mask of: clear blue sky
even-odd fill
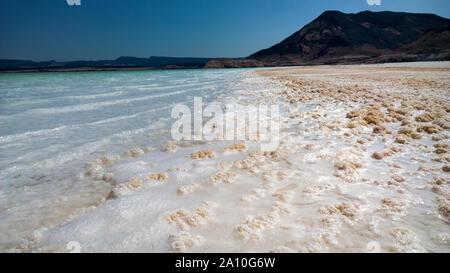
[[[450,0],[381,0],[381,6],[369,6],[365,0],[132,0],[81,0],[81,6],[69,6],[65,0],[0,0],[0,58],[42,60],[73,60],[114,59],[120,56],[148,57],[153,55],[164,56],[219,57],[243,57],[279,42],[305,25],[326,10],[339,10],[345,12],[358,12],[366,10],[379,11],[385,10],[426,13],[434,13],[450,19]]]

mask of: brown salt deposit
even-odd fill
[[[222,152],[245,152],[247,150],[247,146],[243,143],[236,143],[222,150]]]
[[[214,158],[215,156],[214,152],[210,150],[204,150],[200,151],[193,153],[189,156],[189,158],[197,160],[199,159],[203,159]]]
[[[151,180],[164,181],[168,179],[168,174],[166,173],[154,173],[156,174],[151,174],[146,177]]]

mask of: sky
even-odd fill
[[[73,0],[0,0],[0,59],[22,59],[38,61],[57,60],[57,61],[114,59],[120,56],[148,57],[153,56],[198,57],[245,57],[261,49],[269,47],[283,40],[317,17],[326,10],[336,10],[353,13],[367,10],[376,11],[398,11],[424,13],[433,13],[450,19],[450,0],[444,0],[212,0],[80,0],[81,5],[69,5]],[[371,5],[367,3],[381,1],[381,5]]]

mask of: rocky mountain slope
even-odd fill
[[[269,48],[257,52],[246,58],[247,65],[251,59],[255,64],[261,62],[266,66],[279,66],[313,64],[353,63],[397,61],[432,60],[442,60],[450,58],[449,52],[450,46],[448,40],[450,20],[433,14],[419,14],[396,12],[374,12],[366,11],[355,14],[348,14],[337,11],[326,11],[313,21],[281,42]],[[236,68],[240,65],[235,63]]]

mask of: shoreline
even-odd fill
[[[155,71],[174,70],[203,69],[202,67],[190,68],[180,67],[182,68],[168,68],[146,67],[126,67],[120,68],[122,67],[101,68],[81,67],[79,68],[66,68],[44,69],[34,69],[12,70],[0,70],[0,74],[27,73],[36,73],[59,72],[86,72],[109,71]]]
[[[303,67],[340,66],[369,65],[367,66],[376,65],[386,65],[412,63],[410,64],[429,62],[448,62],[448,57],[447,59],[427,60],[423,59],[408,61],[410,60],[403,60],[393,61],[393,60],[374,62],[373,63],[364,61],[358,62],[348,62],[314,63],[310,63],[287,65],[254,66],[230,67],[172,67],[168,68],[154,67],[89,67],[63,68],[47,68],[25,69],[0,70],[0,74],[30,73],[40,73],[63,72],[87,72],[110,71],[156,71],[179,70],[209,70],[232,69],[252,69],[265,68],[269,69],[274,68],[288,68]]]

